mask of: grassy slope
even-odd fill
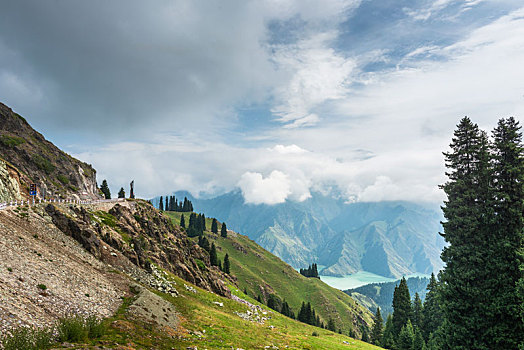
[[[126,311],[126,303],[117,314],[106,322],[112,325],[105,336],[91,345],[102,344],[106,346],[113,346],[117,344],[125,345],[131,348],[184,349],[193,345],[201,349],[228,349],[240,347],[246,349],[263,349],[267,346],[275,346],[279,348],[298,349],[354,349],[371,350],[380,348],[336,333],[310,326],[288,318],[275,312],[268,312],[270,319],[261,324],[244,320],[234,313],[247,311],[248,307],[239,303],[195,287],[196,293],[188,291],[183,284],[191,285],[178,277],[170,276],[169,278],[176,282],[176,288],[181,296],[174,298],[161,293],[157,293],[175,305],[182,322],[178,330],[167,337],[166,333],[128,317]],[[255,304],[259,304],[232,286],[233,293]],[[214,302],[223,303],[223,307],[217,306]],[[313,336],[312,332],[317,332],[319,336]]]
[[[260,287],[271,290],[281,298],[286,300],[296,315],[300,308],[302,301],[309,301],[326,325],[331,316],[335,321],[337,329],[341,329],[343,333],[348,334],[350,327],[360,334],[359,328],[352,321],[357,317],[361,318],[370,325],[372,324],[372,314],[363,307],[358,305],[350,296],[337,289],[331,287],[316,278],[307,278],[301,275],[290,266],[258,245],[247,237],[239,234],[230,233],[228,238],[223,238],[207,231],[206,236],[217,245],[218,258],[222,260],[227,252],[231,262],[231,273],[237,277],[240,290],[246,289],[249,296],[254,297],[262,294]],[[173,212],[164,212],[178,224],[182,213]],[[207,228],[211,228],[211,219],[207,219]],[[187,212],[184,216],[187,224],[188,220]]]

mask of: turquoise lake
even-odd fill
[[[370,272],[362,271],[357,272],[357,273],[340,277],[326,276],[320,275],[320,279],[324,282],[332,287],[343,290],[349,289],[356,288],[360,286],[372,283],[391,282],[399,279],[385,277]],[[429,275],[421,274],[415,274],[413,275],[406,276],[406,278],[413,277],[429,277]]]

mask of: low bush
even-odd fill
[[[1,337],[0,342],[4,350],[31,350],[50,349],[54,343],[53,341],[52,330],[48,328],[41,329],[35,328],[20,327],[10,332],[10,335],[6,334]]]
[[[88,332],[85,326],[84,318],[77,316],[64,318],[59,319],[56,326],[58,335],[58,340],[61,342],[77,342],[85,340],[88,338]]]

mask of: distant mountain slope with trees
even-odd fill
[[[343,291],[350,295],[361,304],[367,307],[370,311],[375,312],[377,307],[380,307],[383,317],[387,317],[387,315],[393,312],[392,301],[395,287],[399,285],[400,280],[392,282],[376,283],[369,284],[359,287]],[[407,279],[407,286],[412,296],[417,292],[423,302],[427,292],[426,288],[430,280],[431,279],[424,277],[412,277]]]
[[[442,229],[440,223],[442,216],[437,209],[413,203],[399,201],[371,203],[346,203],[341,199],[336,199],[313,192],[312,198],[302,202],[287,202],[275,205],[261,205],[245,204],[240,190],[209,199],[199,199],[186,192],[174,193],[179,198],[187,197],[193,204],[196,211],[202,211],[222,221],[226,221],[229,227],[248,236],[262,246],[296,268],[303,268],[313,263],[324,267],[317,272],[322,275],[340,276],[363,270],[384,276],[396,278],[415,273],[424,273],[428,274],[441,268],[440,253],[444,245],[444,240],[438,234]]]

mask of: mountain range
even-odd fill
[[[336,198],[318,193],[312,193],[312,197],[302,202],[287,201],[277,205],[253,204],[246,204],[240,191],[234,191],[212,198],[197,198],[185,191],[175,192],[177,198],[187,198],[192,201],[196,211],[203,212],[227,223],[229,228],[247,235],[256,242],[294,267],[299,268],[307,267],[310,263],[318,263],[321,275],[342,276],[361,271],[368,271],[382,276],[395,278],[416,273],[430,274],[439,270],[443,265],[439,255],[444,245],[444,239],[440,236],[442,215],[436,206],[400,201],[372,202],[366,203],[349,203],[340,198]],[[157,204],[159,198],[153,198],[152,203]]]

